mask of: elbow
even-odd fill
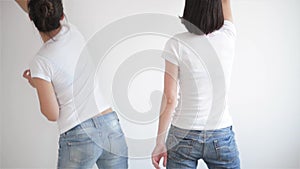
[[[41,110],[42,114],[46,117],[48,121],[53,122],[57,122],[59,118],[59,115],[58,110],[51,111],[47,110]]]
[[[167,106],[174,107],[176,106],[177,100],[175,96],[170,96],[168,97],[167,98]]]
[[[167,109],[175,109],[177,102],[177,97],[176,93],[172,93],[168,92],[170,93],[165,93],[166,105]]]
[[[169,117],[174,111],[177,104],[177,99],[176,97],[171,95],[166,95],[168,96],[165,96],[163,103],[161,106],[161,114],[164,114],[164,116],[168,116]]]
[[[58,120],[58,118],[56,117],[47,117],[47,120],[51,122],[57,122]]]

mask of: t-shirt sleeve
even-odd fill
[[[179,56],[178,41],[176,39],[172,38],[166,43],[164,50],[162,54],[162,58],[163,58],[168,61],[178,66],[179,64]]]
[[[231,21],[227,20],[225,20],[224,23],[223,28],[222,26],[221,31],[225,33],[228,37],[230,37],[234,39],[236,39],[237,34],[235,26]]]
[[[52,77],[52,73],[51,69],[50,62],[46,60],[46,59],[39,56],[36,56],[32,61],[29,66],[30,71],[31,73],[31,77],[34,78],[39,78],[49,82],[51,82]]]

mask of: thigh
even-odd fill
[[[87,133],[80,128],[75,129],[77,130],[72,130],[72,135],[61,136],[59,142],[59,149],[58,164],[57,168],[60,169],[70,168],[74,169],[87,168],[87,169],[92,168],[98,158],[101,154],[102,153],[102,149],[96,144],[94,140],[96,140],[98,136],[96,132],[91,132]]]
[[[126,156],[122,156],[115,154],[112,153],[104,150],[103,155],[103,156],[96,161],[98,162],[96,162],[99,169],[127,169],[128,167],[128,157]]]
[[[107,122],[106,123],[105,131],[106,133],[106,145],[104,148],[103,152],[97,161],[97,166],[102,169],[102,168],[107,169],[127,169],[128,167],[128,151],[127,144],[125,138],[125,136],[122,130],[118,119],[117,119]]]
[[[208,143],[207,150],[206,149],[207,154],[206,158],[204,160],[210,169],[240,169],[240,163],[239,154],[233,131],[232,131],[228,133],[228,134],[214,137],[211,144]]]
[[[197,167],[198,162],[197,160],[183,159],[182,159],[179,161],[171,157],[170,156],[170,155],[174,157],[174,156],[178,156],[179,155],[175,153],[177,152],[168,152],[167,163],[167,164],[166,168],[169,169],[196,169]]]
[[[193,148],[195,142],[193,140],[185,138],[176,137],[176,133],[170,133],[168,134],[167,143],[167,150],[168,148],[167,157],[167,169],[195,169],[197,168],[198,160],[194,155],[193,151],[194,147]]]

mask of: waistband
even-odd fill
[[[106,114],[94,117],[91,118],[79,124],[66,132],[61,134],[61,136],[65,136],[67,135],[74,130],[82,128],[83,129],[91,127],[95,127],[98,128],[104,125],[110,121],[116,120],[120,121],[119,120],[117,113],[115,111],[111,111],[113,112]]]
[[[232,126],[227,127],[225,128],[213,130],[192,130],[184,129],[177,127],[173,125],[171,125],[171,127],[169,131],[170,134],[175,134],[173,135],[179,136],[183,138],[187,136],[192,137],[205,136],[203,135],[210,136],[219,136],[228,134],[233,132],[232,130]]]
[[[85,121],[80,124],[83,128],[90,127],[94,127],[92,126],[98,127],[106,123],[107,122],[114,120],[119,120],[119,119],[116,112],[115,111],[111,111],[113,112],[106,114],[94,117]]]

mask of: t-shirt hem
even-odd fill
[[[99,113],[104,111],[105,110],[106,110],[112,106],[107,105],[109,106],[102,107],[104,108],[99,108],[98,112],[97,112],[90,114],[87,115],[82,117],[78,117],[76,121],[69,125],[63,128],[61,128],[59,129],[59,133],[62,134],[70,130],[83,122],[92,118],[99,114]],[[59,126],[65,126],[64,124],[60,124]]]
[[[181,125],[177,123],[172,122],[172,125],[179,128],[187,130],[216,130],[225,128],[229,127],[233,125],[233,123],[231,120],[230,122],[222,123],[220,125],[216,125],[218,126],[213,128],[212,127],[200,126],[191,126],[193,127],[189,126]]]
[[[177,66],[179,65],[177,60],[169,56],[165,55],[163,55],[162,58],[168,61]]]
[[[31,77],[34,78],[39,78],[48,82],[51,82],[51,78],[41,74],[31,74]]]

